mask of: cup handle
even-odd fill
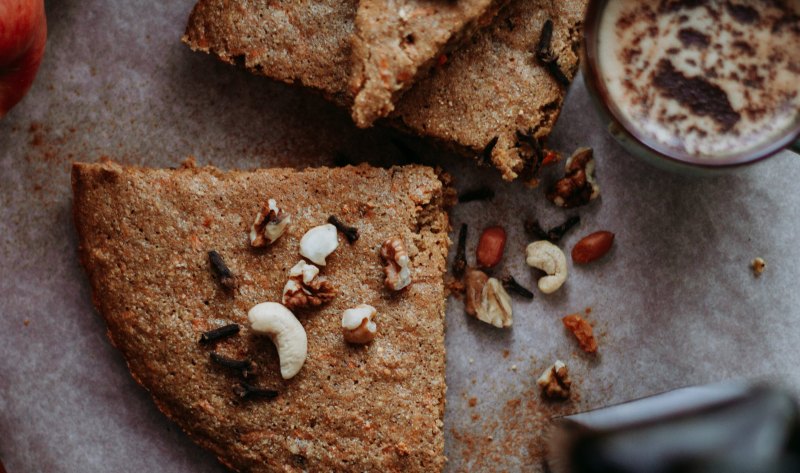
[[[789,149],[796,153],[796,154],[800,155],[800,140],[798,140],[789,145]]]

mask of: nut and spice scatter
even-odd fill
[[[593,332],[592,326],[578,314],[572,314],[562,318],[563,325],[572,332],[578,341],[580,347],[584,352],[592,354],[597,352],[598,347]]]
[[[326,258],[338,248],[338,241],[337,230],[335,226],[331,224],[326,224],[311,228],[303,236],[300,241],[300,254],[317,265],[322,266],[326,266]]]
[[[755,257],[751,263],[751,267],[753,272],[756,277],[760,277],[766,269],[767,265],[764,259],[760,257]]]
[[[263,247],[272,244],[284,234],[291,221],[291,216],[279,208],[275,199],[268,199],[267,203],[263,205],[260,211],[257,215],[250,229],[249,237],[251,246],[256,247]]]
[[[342,328],[343,336],[346,342],[353,344],[367,344],[373,341],[377,332],[377,325],[373,319],[377,313],[375,307],[365,304],[360,304],[354,308],[348,309],[343,312],[341,324]]]
[[[560,360],[556,360],[556,362],[544,371],[537,380],[537,384],[541,389],[543,394],[550,399],[559,400],[566,400],[570,397],[571,382],[566,364]]]
[[[230,324],[202,333],[199,342],[202,344],[206,344],[225,338],[238,334],[240,330],[240,326],[237,324]]]
[[[493,226],[485,229],[481,235],[476,250],[476,260],[479,267],[486,268],[492,268],[499,264],[502,259],[507,238],[505,230],[499,226]]]
[[[224,261],[221,255],[213,250],[208,252],[209,261],[212,272],[219,283],[225,290],[230,292],[234,290],[237,286],[236,280],[232,273]]]
[[[557,206],[565,208],[572,208],[588,204],[600,196],[600,188],[595,177],[595,162],[593,156],[593,150],[589,148],[579,148],[567,161],[565,167],[565,177],[556,182],[547,192],[547,198]]]
[[[386,288],[393,291],[400,291],[411,284],[411,278],[409,266],[410,261],[405,244],[400,237],[393,237],[385,240],[381,247],[380,254],[384,262],[384,269],[386,277],[384,283]]]
[[[282,304],[291,310],[317,307],[330,301],[335,297],[337,292],[332,282],[319,275],[319,268],[302,260],[289,270],[289,278],[284,287],[282,295]]]
[[[359,236],[359,232],[357,228],[348,225],[344,223],[338,218],[332,215],[328,218],[328,222],[336,227],[338,231],[344,234],[348,241],[351,244],[358,240]]]
[[[537,284],[540,291],[546,294],[550,294],[555,292],[565,283],[567,276],[567,264],[566,257],[560,248],[546,240],[541,240],[529,244],[526,249],[526,263],[532,267],[543,271],[547,274],[540,278]]]
[[[584,237],[576,243],[572,250],[571,254],[573,262],[577,264],[587,264],[603,257],[611,248],[614,242],[615,234],[608,231],[598,231]]]

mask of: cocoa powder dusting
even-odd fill
[[[658,68],[653,77],[652,83],[665,97],[672,98],[690,109],[699,116],[708,116],[718,123],[723,131],[727,131],[734,127],[741,118],[740,114],[734,110],[725,91],[718,86],[700,77],[688,77],[674,67],[672,61],[663,58],[658,64]]]

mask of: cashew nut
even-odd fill
[[[561,249],[548,241],[543,240],[529,244],[526,250],[526,263],[530,266],[545,271],[548,275],[539,279],[538,284],[540,291],[546,294],[550,294],[558,290],[563,284],[567,277],[567,263],[565,255]]]
[[[264,302],[256,305],[249,310],[248,315],[252,330],[257,333],[267,335],[271,338],[277,349],[280,361],[281,376],[285,379],[289,379],[296,375],[303,365],[307,355],[307,336],[304,328],[290,310],[278,303],[272,302]]]

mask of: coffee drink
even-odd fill
[[[600,75],[613,110],[626,127],[647,144],[670,155],[684,155],[711,162],[760,148],[783,134],[800,121],[800,0],[609,0],[603,12],[597,35],[597,52]]]

